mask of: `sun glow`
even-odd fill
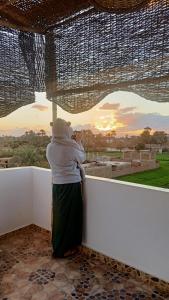
[[[114,116],[109,117],[111,116],[106,117],[108,116],[103,116],[101,117],[100,117],[98,121],[95,122],[95,126],[98,130],[102,131],[106,131],[115,130],[117,128],[116,119],[115,120]]]
[[[124,126],[125,125],[117,120],[116,119],[114,115],[112,114],[113,115],[101,116],[94,124],[95,128],[101,131],[106,132],[119,129],[119,128],[123,128]]]
[[[102,131],[109,131],[113,129],[117,129],[116,128],[115,124],[114,126],[110,126],[110,125],[105,126],[102,124],[96,123],[95,127],[99,130]]]

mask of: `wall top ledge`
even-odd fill
[[[96,180],[102,182],[124,186],[139,188],[144,189],[161,192],[169,193],[169,189],[156,187],[147,185],[140,184],[128,182],[124,182],[119,180],[114,179],[104,178],[94,176],[86,175],[86,179],[88,180],[88,179],[96,181]],[[49,171],[50,173],[50,169],[43,168],[34,166],[27,166],[23,167],[19,167],[3,169],[0,169],[0,172],[4,172],[17,171],[26,169],[35,170],[42,170],[48,173]]]

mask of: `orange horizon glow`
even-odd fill
[[[152,128],[151,134],[157,130],[163,130],[169,133],[167,125],[169,118],[168,114],[169,108],[169,103],[158,103],[146,100],[132,93],[122,92],[119,91],[106,96],[104,100],[88,111],[77,114],[72,114],[65,111],[58,106],[58,117],[60,117],[71,122],[73,128],[92,129],[96,132],[96,130],[104,135],[113,130],[115,130],[117,136],[134,135],[139,135],[144,129],[144,127],[148,126]],[[21,107],[4,118],[0,118],[0,136],[6,135],[19,136],[23,135],[25,131],[32,130],[36,132],[43,128],[49,136],[51,132],[50,122],[52,121],[52,103],[46,99],[45,93],[38,93],[36,96],[36,103]],[[109,105],[106,110],[106,104],[110,104]],[[149,115],[151,119],[147,119]]]
[[[112,130],[116,130],[120,128],[123,128],[124,126],[124,124],[118,121],[117,120],[113,114],[112,113],[111,117],[107,117],[109,118],[103,116],[99,118],[99,121],[94,122],[94,127],[100,131],[106,132],[107,130],[107,132]]]

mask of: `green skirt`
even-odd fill
[[[53,254],[58,257],[63,257],[66,252],[81,244],[82,240],[82,229],[83,209],[81,188],[81,184],[79,181],[78,183],[64,184],[53,184],[53,189],[52,226],[52,238]]]

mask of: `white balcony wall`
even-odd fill
[[[51,230],[51,214],[52,194],[51,173],[50,170],[49,170],[36,167],[32,167],[33,175],[33,223],[41,227],[46,229]]]
[[[118,181],[93,177],[88,176],[86,180],[85,213],[84,244],[111,257],[159,278],[169,281],[169,216],[169,190],[154,188],[128,183],[123,183]],[[26,211],[23,206],[28,207],[29,195],[33,194],[32,217],[32,222],[46,229],[50,229],[51,225],[51,175],[50,170],[32,167],[29,173],[25,167],[21,173],[15,169],[0,171],[0,202],[0,213],[5,202],[6,209],[0,214],[0,226],[3,223],[4,233],[6,227],[9,231],[16,228],[16,224],[12,229],[11,217],[13,214],[17,216],[17,212],[10,214],[10,207],[19,209],[19,203],[22,203],[22,211]],[[22,181],[25,181],[25,191],[20,188]],[[13,191],[9,192],[10,181],[14,181],[12,187]],[[5,219],[5,213],[9,217]],[[8,218],[10,221],[10,226],[8,225]],[[1,220],[3,214],[3,222]],[[17,226],[25,225],[23,224]]]
[[[14,230],[23,227],[32,223],[33,219],[32,215],[33,203],[32,179],[32,169],[28,167],[23,168],[0,169],[0,235]]]
[[[105,254],[126,264],[165,280],[169,282],[169,190],[154,188],[105,179],[88,178],[86,184],[86,198],[85,237],[84,242],[87,246]]]

